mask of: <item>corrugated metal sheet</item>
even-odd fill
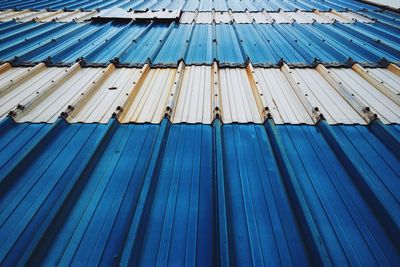
[[[0,21],[3,22],[14,20],[18,22],[27,22],[33,20],[37,22],[48,22],[52,21],[61,22],[72,22],[70,21],[82,22],[86,20],[90,20],[92,17],[96,16],[98,12],[94,11],[86,12],[78,10],[72,11],[65,11],[61,10],[57,11],[20,11],[9,10],[5,11],[0,11]]]
[[[0,241],[0,266],[39,266],[43,265],[82,266],[398,266],[400,262],[400,90],[400,15],[354,0],[94,0],[27,0],[0,0],[0,40]],[[80,22],[91,17],[91,23]]]
[[[3,242],[0,248],[0,260],[4,265],[77,264],[100,265],[197,265],[207,266],[220,264],[257,265],[335,265],[343,263],[369,265],[395,265],[399,260],[399,211],[398,192],[400,172],[399,159],[373,133],[367,126],[328,126],[322,123],[318,126],[275,126],[270,121],[264,125],[220,125],[217,120],[213,125],[169,125],[165,119],[161,125],[138,124],[134,125],[119,125],[113,120],[106,125],[92,124],[67,124],[61,120],[55,124],[16,124],[2,125],[0,144],[1,155],[0,162],[1,185],[0,217],[2,224],[0,232]],[[399,138],[399,126],[386,126]]]
[[[193,24],[128,23],[130,24],[111,22],[106,24],[98,23],[39,23],[29,22],[21,24],[10,22],[0,23],[0,33],[2,37],[0,41],[0,61],[5,62],[9,61],[16,65],[30,65],[39,62],[56,65],[71,65],[82,57],[85,64],[94,66],[101,65],[105,66],[111,61],[123,66],[142,66],[148,61],[157,66],[177,66],[180,59],[184,60],[186,64],[211,64],[214,57],[221,65],[238,66],[245,66],[247,57],[257,66],[277,66],[283,61],[292,66],[315,66],[319,61],[329,66],[340,66],[347,65],[350,58],[364,66],[386,65],[387,61],[396,63],[400,62],[399,38],[394,30],[388,30],[383,26],[373,26],[359,22],[352,24],[297,24],[215,24],[211,25]],[[177,53],[170,53],[171,49]]]
[[[16,11],[12,10],[0,11],[0,21],[3,22],[14,20],[18,22],[27,22],[33,20],[40,22],[48,22],[52,21],[65,22],[75,21],[80,22],[87,20],[100,18],[107,19],[150,20],[176,20],[180,18],[180,23],[189,23],[210,24],[215,21],[217,23],[251,23],[254,21],[258,23],[291,23],[294,21],[298,23],[313,23],[314,19],[318,23],[334,23],[335,19],[343,23],[353,23],[357,21],[365,23],[374,23],[374,20],[362,15],[352,12],[347,11],[341,12],[320,12],[316,11],[312,12],[302,11],[290,12],[233,12],[229,11],[215,12],[184,12],[180,15],[180,10],[172,11],[165,11],[129,12],[120,8],[113,8],[99,12],[95,10],[88,12],[78,10],[72,11],[65,11],[61,10],[55,11]]]
[[[234,11],[243,11],[247,10],[254,11],[264,9],[270,11],[277,11],[282,10],[286,11],[305,10],[310,11],[314,9],[323,10],[335,9],[340,11],[348,9],[357,10],[380,10],[375,6],[369,5],[352,0],[334,1],[311,1],[299,0],[295,1],[291,0],[261,0],[249,1],[217,0],[213,1],[209,0],[204,1],[192,0],[163,0],[159,1],[127,0],[120,1],[110,0],[85,1],[71,0],[63,2],[56,0],[52,0],[43,2],[37,1],[31,1],[15,0],[13,1],[2,1],[0,4],[0,9],[18,9],[16,10],[29,9],[35,10],[46,9],[54,10],[63,9],[69,10],[80,9],[86,10],[101,9],[105,9],[115,7],[140,11],[153,10],[174,10],[182,8],[186,11],[210,11],[214,10],[219,11],[227,11],[230,9]]]
[[[81,68],[78,63],[69,68],[62,67],[47,67],[42,63],[33,67],[22,67],[12,68],[3,64],[4,71],[0,76],[0,115],[4,118],[10,111],[18,122],[54,122],[61,113],[73,106],[68,118],[69,122],[94,122],[107,123],[114,112],[123,107],[120,122],[159,123],[169,107],[172,111],[171,120],[175,123],[201,123],[210,124],[214,117],[213,113],[215,106],[219,106],[224,123],[241,122],[253,122],[260,123],[264,120],[262,109],[267,106],[276,123],[309,124],[315,123],[306,102],[320,110],[330,124],[365,124],[369,122],[357,111],[358,106],[350,102],[346,95],[353,94],[352,98],[359,99],[360,105],[370,108],[385,123],[400,123],[400,78],[398,66],[392,65],[385,69],[371,68],[364,69],[358,65],[354,65],[352,69],[325,68],[320,65],[314,69],[303,69],[282,67],[281,69],[265,68],[254,68],[254,73],[249,72],[249,68],[228,68],[214,69],[209,66],[190,66],[175,68],[150,69],[147,65],[142,68],[116,68],[112,63],[106,68]],[[213,104],[213,94],[219,94],[218,104]],[[264,101],[262,105],[256,102]]]

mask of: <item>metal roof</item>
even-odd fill
[[[315,0],[310,1],[302,0],[257,0],[253,1],[245,0],[241,1],[227,0],[207,0],[203,1],[193,0],[166,0],[154,1],[132,0],[124,0],[120,1],[112,0],[98,0],[94,1],[84,0],[83,1],[77,0],[60,1],[58,0],[36,1],[13,0],[9,1],[4,0],[0,2],[0,9],[4,10],[13,8],[19,10],[29,9],[34,10],[42,10],[46,9],[53,10],[58,10],[63,9],[71,11],[71,10],[80,9],[84,10],[105,9],[116,7],[138,11],[143,11],[150,10],[155,11],[167,9],[168,10],[174,10],[181,9],[185,11],[210,11],[214,10],[219,11],[243,11],[247,10],[254,11],[260,10],[275,11],[283,10],[287,11],[304,10],[310,11],[313,9],[323,10],[324,11],[332,9],[340,11],[349,9],[354,10],[378,10],[381,8],[352,0],[338,0],[334,1],[328,0],[321,1]]]
[[[44,265],[93,266],[398,266],[400,261],[400,15],[396,10],[368,4],[361,0],[56,0],[0,0],[0,241],[0,266],[40,266]]]
[[[70,67],[47,67],[42,63],[33,67],[10,67],[0,75],[0,116],[5,117],[10,111],[18,122],[54,122],[60,114],[73,105],[74,109],[68,122],[107,123],[118,107],[124,107],[120,121],[142,123],[146,122],[160,123],[168,107],[172,109],[172,122],[202,123],[209,124],[213,121],[213,94],[219,94],[219,104],[224,123],[239,122],[243,123],[252,122],[261,123],[265,119],[260,111],[267,106],[276,123],[315,124],[303,101],[310,102],[311,106],[318,107],[330,124],[364,124],[368,123],[340,90],[339,85],[363,106],[368,107],[385,123],[400,123],[400,78],[398,66],[391,65],[387,68],[363,68],[356,64],[346,69],[318,67],[311,69],[289,69],[284,66],[280,69],[266,68],[255,68],[252,74],[250,65],[246,68],[221,68],[206,66],[190,66],[175,68],[150,68],[146,65],[142,68],[116,68],[112,63],[106,68],[83,68],[77,63]],[[306,101],[297,94],[306,95]],[[261,107],[257,102],[264,101]],[[4,70],[8,65],[3,65]]]
[[[318,126],[275,126],[270,121],[263,125],[220,125],[217,120],[213,125],[170,125],[166,119],[160,125],[140,124],[119,125],[114,119],[107,124],[68,124],[60,120],[54,124],[2,124],[0,150],[4,152],[0,158],[1,188],[1,222],[0,235],[4,241],[0,249],[1,262],[6,265],[25,264],[119,264],[123,265],[186,264],[213,265],[222,261],[243,265],[263,263],[268,265],[293,264],[311,265],[319,262],[335,264],[344,263],[382,265],[394,265],[400,260],[398,250],[399,209],[398,194],[400,171],[399,157],[385,147],[368,126],[329,126],[323,123]],[[399,126],[386,126],[399,138]]]
[[[82,57],[86,65],[107,65],[111,60],[122,66],[142,66],[149,61],[155,66],[177,66],[179,60],[183,59],[186,64],[211,64],[213,59],[217,60],[221,66],[245,66],[248,58],[255,66],[277,66],[283,61],[292,66],[315,66],[319,61],[328,66],[345,66],[349,61],[357,62],[365,66],[385,66],[387,61],[395,63],[400,62],[398,29],[383,23],[367,24],[359,22],[352,24],[335,23],[331,24],[257,24],[195,24],[131,23],[127,24],[114,22],[102,23],[42,23],[28,22],[24,23],[6,22],[0,24],[0,33],[2,37],[0,41],[0,62],[11,62],[15,65],[30,65],[40,62],[55,65],[71,65]]]

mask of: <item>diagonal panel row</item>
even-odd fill
[[[54,122],[61,115],[71,122],[92,122],[107,123],[113,115],[122,123],[137,122],[159,123],[165,115],[169,117],[173,123],[201,123],[210,124],[216,117],[220,117],[224,123],[247,122],[261,123],[270,115],[277,124],[315,124],[319,119],[317,109],[330,124],[367,124],[377,116],[383,123],[400,123],[400,72],[398,67],[392,64],[385,68],[364,68],[357,64],[345,69],[335,68],[326,68],[320,64],[314,69],[289,68],[285,63],[280,69],[266,68],[253,68],[251,64],[244,68],[219,68],[215,62],[212,66],[186,66],[181,62],[178,68],[149,68],[148,64],[141,68],[116,68],[112,63],[106,68],[83,68],[77,62],[71,67],[47,67],[42,63],[32,67],[20,67],[14,68],[7,64],[1,65],[0,84],[0,118],[10,114],[17,122]]]
[[[380,132],[366,126],[330,126],[322,122],[317,126],[274,125],[270,119],[263,125],[241,124],[221,125],[218,119],[211,125],[170,125],[166,119],[160,125],[144,124],[119,125],[114,119],[107,124],[69,124],[60,119],[54,124],[15,124],[9,121],[1,123],[0,140],[0,236],[4,241],[0,246],[0,262],[4,265],[76,265],[116,265],[129,266],[170,265],[254,265],[284,266],[300,264],[304,266],[350,264],[371,265],[394,265],[399,262],[400,220],[399,186],[400,170],[399,153],[391,152],[388,147],[398,149],[400,144],[382,142],[375,134]],[[399,141],[400,131],[398,125],[386,126]]]
[[[204,11],[226,11],[230,10],[235,11],[244,11],[248,10],[253,11],[265,10],[270,11],[277,11],[281,10],[290,11],[303,10],[310,11],[315,9],[325,11],[332,9],[341,11],[348,10],[379,10],[378,7],[352,0],[338,0],[334,1],[330,0],[313,0],[309,1],[303,0],[245,0],[241,1],[229,0],[205,0],[201,1],[195,0],[165,0],[157,1],[125,0],[120,1],[112,0],[102,0],[92,1],[86,0],[82,1],[74,0],[62,1],[54,0],[42,1],[4,0],[0,2],[0,10],[11,9],[21,10],[25,9],[38,10],[56,10],[63,9],[71,11],[77,9],[81,9],[85,11],[99,9],[106,9],[116,7],[127,9],[132,9],[136,11],[143,11],[150,10],[155,11],[167,9],[172,10],[181,9],[185,11],[193,11],[197,10]]]
[[[382,23],[369,24],[357,22],[353,24],[297,24],[221,24],[131,23],[126,24],[114,22],[104,23],[39,23],[31,22],[23,23],[7,22],[0,24],[0,62],[11,62],[15,65],[31,65],[38,62],[45,62],[51,65],[71,65],[81,57],[85,65],[106,65],[111,61],[120,66],[143,66],[146,62],[156,66],[176,66],[181,59],[188,65],[211,65],[213,60],[217,60],[221,66],[245,66],[248,59],[256,66],[279,66],[283,61],[292,66],[314,66],[320,62],[327,66],[342,66],[357,62],[365,66],[385,66],[387,62],[400,63],[399,28]]]

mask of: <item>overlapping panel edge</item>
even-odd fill
[[[279,68],[263,68],[253,67],[250,62],[246,68],[219,68],[217,62],[210,66],[185,66],[182,61],[177,68],[150,68],[147,64],[141,68],[116,68],[114,64],[110,64],[105,68],[82,67],[77,63],[70,67],[48,67],[43,63],[30,67],[12,67],[8,63],[1,65],[0,84],[0,117],[12,116],[17,122],[55,122],[60,115],[70,122],[88,122],[107,123],[113,116],[123,123],[159,123],[166,115],[174,123],[200,123],[211,124],[215,118],[220,117],[224,123],[262,123],[267,117],[272,117],[277,124],[315,124],[321,119],[326,119],[329,124],[367,124],[376,118],[387,124],[400,122],[400,78],[399,67],[391,63],[387,68],[364,68],[356,63],[350,68],[327,68],[321,64],[314,68],[291,68],[284,64]]]

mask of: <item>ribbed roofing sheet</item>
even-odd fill
[[[9,10],[5,11],[0,11],[0,21],[3,22],[14,20],[18,22],[27,22],[33,20],[40,22],[48,22],[52,21],[63,22],[69,22],[73,21],[80,22],[91,19],[92,17],[97,15],[97,11],[84,12],[79,10],[73,11],[65,11],[61,10],[57,11],[20,11]]]
[[[0,76],[0,116],[4,118],[11,110],[18,122],[54,122],[58,116],[70,106],[75,107],[68,118],[69,122],[94,122],[107,123],[114,112],[123,107],[120,122],[142,122],[160,123],[171,102],[171,120],[175,123],[201,123],[210,124],[214,118],[213,110],[216,106],[220,107],[223,123],[242,122],[254,122],[259,123],[264,120],[261,110],[267,106],[276,123],[309,124],[315,123],[309,113],[307,102],[313,107],[318,107],[330,124],[364,124],[368,123],[358,112],[358,108],[343,95],[342,91],[356,99],[362,106],[371,108],[384,123],[400,123],[400,110],[399,87],[400,81],[399,68],[391,64],[387,69],[371,68],[363,69],[358,65],[354,65],[352,69],[325,68],[320,65],[314,69],[304,69],[292,68],[287,73],[285,66],[281,69],[267,68],[254,68],[254,75],[244,68],[222,68],[215,70],[209,66],[186,66],[181,70],[174,68],[116,68],[112,63],[106,68],[81,68],[78,63],[69,68],[61,67],[47,67],[42,63],[33,67],[22,67],[12,68],[8,65],[3,65],[4,72]],[[213,103],[214,93],[219,95],[218,103]],[[261,100],[265,101],[265,107],[256,103]],[[262,94],[257,96],[257,89]],[[215,72],[217,78],[212,78]]]
[[[220,125],[217,120],[213,125],[169,125],[165,119],[161,125],[139,124],[120,125],[113,120],[106,124],[68,124],[61,120],[54,124],[2,124],[0,135],[0,204],[1,236],[0,261],[3,265],[132,265],[139,266],[158,265],[254,265],[330,265],[349,264],[394,266],[400,261],[399,246],[399,196],[400,160],[374,134],[368,126],[299,126],[287,125],[275,126],[269,122],[264,125],[240,124]],[[386,126],[400,138],[400,127],[394,125]]]
[[[70,10],[81,9],[85,10],[104,9],[115,7],[123,8],[127,10],[132,9],[136,11],[142,11],[151,10],[155,11],[167,9],[172,10],[182,9],[186,11],[210,11],[214,10],[219,11],[228,11],[229,9],[235,11],[244,11],[246,10],[255,11],[264,9],[268,11],[276,11],[283,10],[287,11],[304,10],[310,11],[314,9],[325,11],[332,9],[342,11],[347,9],[356,10],[379,10],[378,7],[352,0],[341,0],[331,1],[315,0],[311,1],[299,0],[257,0],[253,1],[245,0],[241,1],[229,0],[206,0],[202,1],[194,0],[162,0],[158,1],[128,0],[119,1],[113,0],[102,0],[92,1],[86,0],[82,1],[76,0],[72,0],[60,2],[59,0],[39,1],[34,1],[15,0],[11,1],[0,1],[0,9],[14,9],[21,10],[25,9],[40,10],[48,9],[52,11],[62,9]]]
[[[214,57],[221,65],[238,66],[245,66],[246,59],[250,58],[254,65],[265,66],[278,66],[282,60],[292,66],[314,66],[318,62],[322,62],[326,65],[338,66],[347,64],[350,59],[365,66],[375,66],[385,63],[385,60],[397,63],[400,62],[400,41],[395,30],[379,23],[372,25],[358,22],[353,24],[298,24],[218,24],[208,25],[196,24],[190,25],[186,24],[134,23],[125,24],[113,22],[105,23],[39,23],[29,22],[21,24],[13,22],[0,23],[0,62],[12,61],[14,65],[28,65],[44,61],[49,64],[62,65],[70,65],[82,57],[86,65],[106,65],[110,60],[124,66],[142,66],[149,61],[158,66],[177,66],[179,60],[183,59],[186,64],[210,64]]]

